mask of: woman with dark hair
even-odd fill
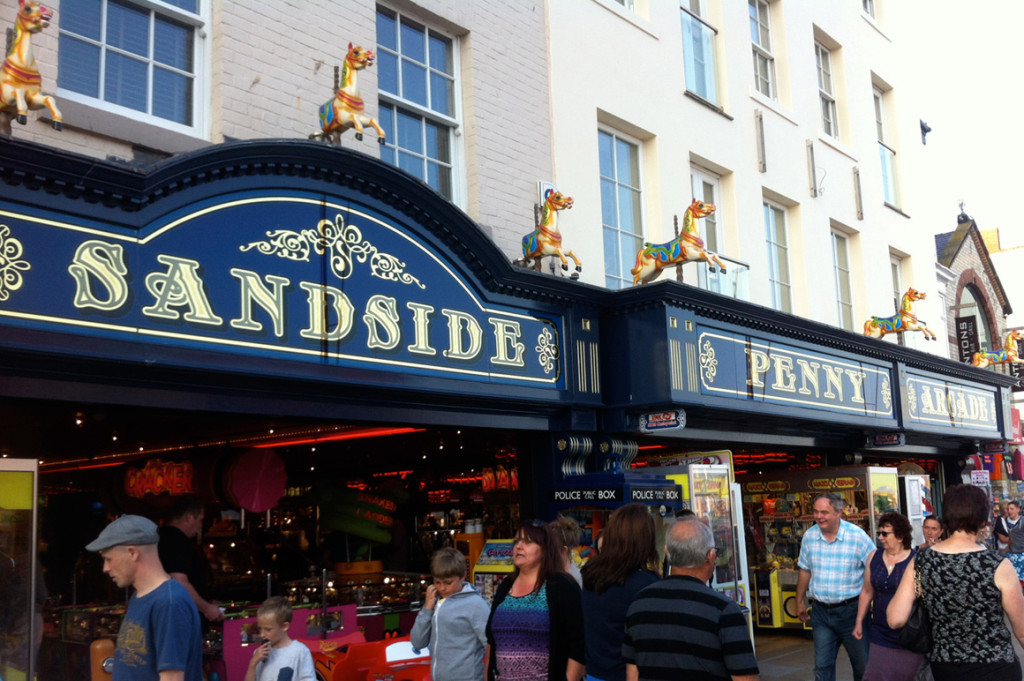
[[[915,600],[915,578],[920,582],[920,595],[929,617],[933,646],[928,656],[935,681],[1020,681],[1022,677],[1020,664],[1014,652],[1012,637],[1003,620],[1005,612],[1018,640],[1024,643],[1024,596],[1012,564],[998,553],[977,543],[978,532],[987,522],[990,510],[987,495],[982,489],[968,485],[955,485],[948,489],[943,500],[944,517],[948,538],[917,554],[911,561],[889,606],[887,620],[890,627],[897,629],[905,625]]]
[[[898,633],[889,627],[886,620],[886,609],[896,592],[905,571],[916,551],[911,548],[912,538],[912,527],[907,517],[899,513],[890,511],[881,515],[877,522],[879,528],[878,535],[881,550],[875,550],[867,557],[863,589],[859,598],[857,619],[852,635],[861,640],[864,632],[863,621],[871,606],[870,646],[867,666],[863,675],[863,681],[910,681],[921,664],[924,656],[905,649],[899,644]]]
[[[583,567],[583,607],[588,681],[626,681],[626,669],[621,655],[626,612],[636,593],[659,578],[653,570],[658,564],[654,521],[645,505],[635,503],[619,508],[611,514],[603,531],[601,551]]]
[[[543,521],[531,521],[520,526],[513,544],[513,572],[498,587],[494,595],[487,630],[490,653],[489,678],[493,680],[496,676],[503,681],[580,681],[584,672],[584,638],[580,624],[582,616],[579,585],[563,570],[560,539]]]

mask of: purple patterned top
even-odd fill
[[[500,681],[547,681],[549,667],[550,625],[545,584],[537,591],[521,597],[507,596],[494,611],[491,627],[495,644],[495,661],[497,676]]]

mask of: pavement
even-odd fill
[[[761,681],[813,681],[814,658],[813,643],[808,632],[792,629],[766,630],[755,628],[754,639],[755,651],[758,661]],[[840,646],[836,667],[836,681],[853,681],[852,671],[846,651]],[[1015,649],[1024,669],[1024,650],[1014,638]]]

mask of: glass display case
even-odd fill
[[[0,678],[34,678],[43,627],[42,606],[47,597],[37,554],[37,537],[35,500],[37,496],[37,465],[35,460],[0,458],[0,604]]]

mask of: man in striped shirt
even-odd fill
[[[699,518],[692,516],[678,519],[666,533],[666,552],[670,566],[670,576],[641,590],[628,610],[622,654],[626,665],[627,681],[759,681],[759,673],[746,619],[736,602],[705,585],[714,572],[717,553],[712,532]]]

